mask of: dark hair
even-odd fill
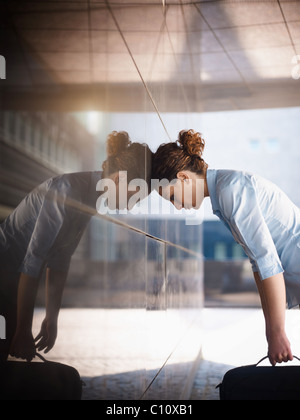
[[[150,189],[152,160],[153,154],[148,145],[137,143],[132,143],[127,132],[120,132],[114,131],[108,135],[106,146],[107,150],[107,158],[102,164],[104,178],[118,171],[127,171],[127,175],[128,183],[134,179],[145,179]]]
[[[179,134],[178,141],[160,145],[153,158],[152,173],[152,179],[167,179],[171,181],[177,177],[178,172],[185,170],[189,170],[198,174],[202,174],[207,170],[208,166],[202,158],[205,145],[205,141],[200,133],[196,132],[193,130],[182,130]]]

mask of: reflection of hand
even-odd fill
[[[31,332],[16,332],[11,344],[10,351],[10,355],[14,357],[24,359],[28,361],[28,362],[32,360],[35,356],[35,352],[36,353],[34,340]]]
[[[40,351],[44,350],[45,353],[47,353],[53,348],[56,341],[57,335],[57,321],[55,320],[48,319],[46,318],[43,322],[41,327],[41,331],[35,339],[36,344],[36,348],[39,352]]]

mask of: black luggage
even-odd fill
[[[58,363],[47,361],[42,356],[37,354],[38,357],[43,360],[43,363],[37,362],[33,362],[9,361],[0,363],[0,400],[81,400],[82,394],[82,382],[78,372],[74,368]]]
[[[300,366],[291,366],[287,365],[259,367],[258,365],[268,357],[265,357],[255,365],[239,367],[231,370],[226,373],[221,384],[217,387],[220,391],[220,400],[300,400]],[[300,361],[300,358],[294,357]]]

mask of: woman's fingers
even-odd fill
[[[290,353],[286,353],[274,356],[269,355],[270,364],[271,363],[273,367],[274,366],[278,363],[286,362],[291,361],[293,360],[293,356],[292,353],[288,352]]]

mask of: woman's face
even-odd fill
[[[159,189],[160,195],[167,200],[171,201],[171,202],[179,211],[183,208],[188,210],[193,209],[198,209],[200,208],[204,198],[204,180],[194,173],[190,171],[182,171],[177,174],[177,179]]]

